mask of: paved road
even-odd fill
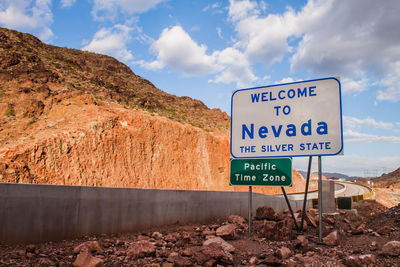
[[[337,190],[337,193],[335,193],[335,197],[348,196],[352,196],[365,194],[370,192],[371,191],[367,188],[363,186],[356,184],[351,183],[335,182],[336,184],[343,185],[345,188],[341,190]],[[292,200],[300,200],[304,199],[304,193],[299,193],[301,194],[294,194],[288,195],[288,198]],[[318,199],[318,192],[312,192],[308,194],[307,199]],[[282,194],[280,197],[284,197]]]
[[[343,197],[343,196],[347,197],[351,196],[362,195],[368,193],[370,193],[370,189],[361,185],[356,184],[352,183],[346,183],[338,182],[336,183],[341,184],[345,186],[345,190],[344,191],[334,195],[336,196],[334,197]]]

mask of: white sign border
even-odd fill
[[[230,152],[231,158],[236,159],[244,159],[249,158],[247,159],[258,158],[271,158],[294,157],[327,156],[343,155],[343,128],[342,105],[342,100],[341,85],[340,78],[334,77],[327,77],[323,78],[308,80],[294,82],[278,84],[263,86],[248,88],[240,89],[236,90],[232,93],[231,100],[231,116],[230,139]],[[258,89],[274,87],[285,85],[297,84],[301,83],[319,81],[326,80],[330,80],[328,79],[332,79],[337,81],[339,86],[339,93],[340,115],[340,128],[341,146],[340,150],[336,153],[332,154],[323,154],[301,155],[295,155],[289,154],[287,155],[269,156],[239,157],[234,156],[232,153],[232,136],[233,114],[233,98],[236,93],[242,91]]]

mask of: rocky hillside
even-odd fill
[[[195,189],[218,190],[248,190],[244,188],[233,188],[228,186],[229,168],[229,116],[217,109],[209,109],[202,102],[190,98],[170,95],[158,89],[150,82],[134,74],[129,67],[108,56],[76,50],[46,45],[31,35],[0,28],[0,182],[63,184],[70,185],[107,186],[151,188]],[[292,192],[304,187],[304,181],[295,170],[294,187],[287,191]],[[259,191],[267,193],[279,193],[279,188],[271,189],[263,188]]]

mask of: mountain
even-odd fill
[[[376,187],[398,189],[400,189],[400,168],[388,173],[385,173],[378,177],[373,179],[373,181]]]
[[[44,44],[34,36],[7,29],[0,28],[0,181],[6,182],[147,188],[213,190],[247,190],[247,187],[229,187],[229,129],[230,117],[218,109],[210,109],[200,101],[186,97],[180,97],[168,94],[155,87],[151,82],[135,74],[129,67],[109,56]],[[304,181],[294,169],[293,187],[287,189],[289,193],[304,187]],[[280,193],[280,188],[256,188],[254,192],[271,193]]]

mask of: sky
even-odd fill
[[[58,46],[85,50],[112,56],[129,66],[134,73],[151,81],[158,88],[171,94],[190,97],[201,100],[210,108],[218,108],[230,115],[232,90],[330,77],[340,77],[342,88],[342,102],[344,155],[322,157],[322,170],[328,172],[337,172],[357,176],[375,176],[400,168],[400,26],[400,1],[396,0],[328,0],[324,1],[314,0],[276,1],[260,0],[204,0],[200,1],[180,0],[0,0],[0,26],[33,34],[46,43]],[[307,167],[308,158],[300,157],[293,160],[294,167],[304,171]],[[317,166],[317,159],[313,160],[313,169]]]

